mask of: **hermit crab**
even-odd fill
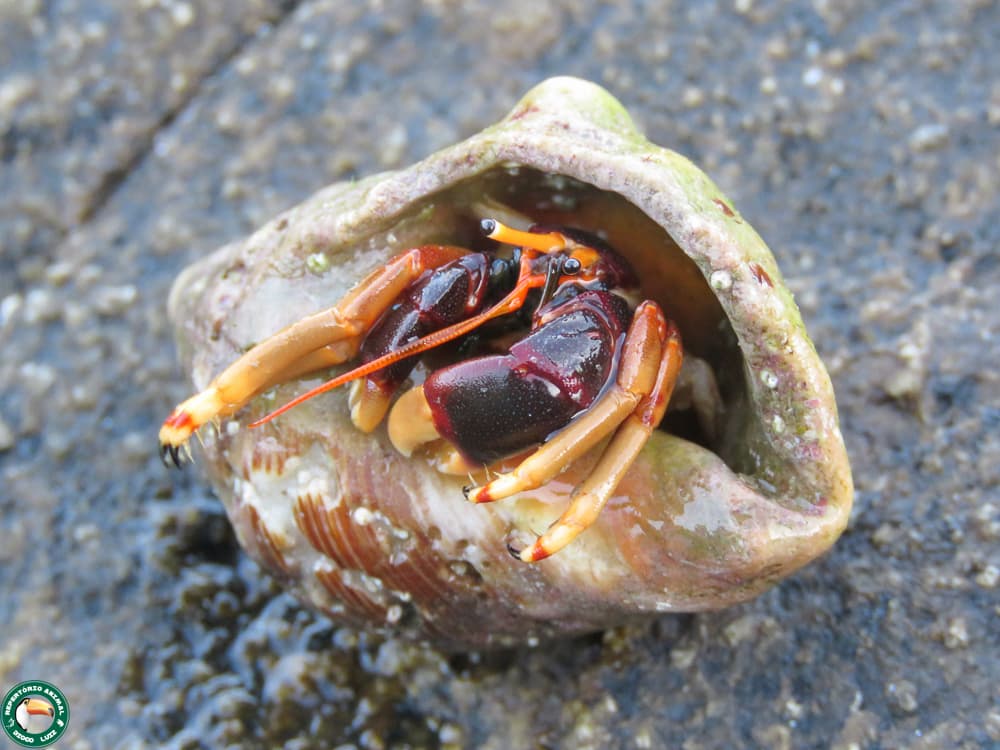
[[[681,365],[679,334],[655,301],[646,300],[630,311],[626,296],[639,288],[634,272],[618,254],[598,238],[572,229],[523,232],[485,218],[481,224],[487,236],[513,245],[511,257],[441,245],[424,245],[404,252],[370,274],[334,307],[307,317],[253,347],[200,392],[177,407],[160,431],[162,455],[178,465],[180,446],[206,421],[235,413],[262,390],[296,376],[337,365],[359,356],[364,364],[325,383],[250,426],[256,427],[314,396],[353,380],[350,417],[357,428],[368,434],[381,423],[400,385],[413,373],[417,355],[465,335],[478,334],[494,319],[518,338],[504,353],[469,358],[433,372],[399,399],[387,427],[392,444],[406,457],[423,444],[433,443],[445,457],[438,469],[468,475],[508,458],[533,451],[512,470],[479,487],[466,487],[463,494],[474,503],[491,502],[543,486],[611,433],[615,434],[598,464],[574,494],[569,510],[524,552],[511,551],[516,558],[532,563],[552,555],[593,523],[664,413]],[[535,308],[527,335],[516,335],[528,299]]]
[[[844,529],[853,491],[830,384],[768,249],[708,178],[684,158],[646,142],[608,92],[578,79],[556,78],[533,88],[501,123],[406,170],[330,187],[248,237],[196,263],[178,278],[169,301],[183,358],[192,370],[197,392],[174,409],[160,430],[161,454],[177,465],[195,432],[203,443],[208,470],[244,546],[310,604],[342,620],[372,624],[458,648],[496,646],[592,630],[664,612],[714,609],[751,598],[827,549]]]

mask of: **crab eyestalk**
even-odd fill
[[[464,499],[462,486],[488,487],[514,465],[483,471],[426,448],[434,435],[408,431],[406,415],[366,433],[352,427],[345,391],[326,392],[253,431],[247,425],[319,384],[328,374],[289,379],[229,417],[225,430],[202,430],[206,469],[248,551],[282,577],[304,601],[342,620],[388,627],[453,648],[488,647],[593,630],[663,612],[715,609],[752,598],[828,549],[846,525],[853,489],[830,383],[770,252],[713,183],[684,157],[646,142],[621,106],[597,85],[560,77],[536,87],[497,125],[404,170],[326,189],[247,239],[193,265],[176,283],[169,302],[185,363],[200,390],[249,346],[343,298],[368,270],[379,274],[404,250],[446,242],[459,248],[480,245],[484,207],[504,206],[501,221],[527,234],[532,225],[578,227],[601,236],[624,257],[639,283],[637,298],[655,301],[683,340],[685,361],[671,407],[621,478],[602,466],[600,443],[550,481],[497,502],[473,505]],[[535,559],[534,540],[574,504],[585,520],[593,506],[586,476],[618,481],[593,525],[552,556],[532,566],[511,558],[507,546]],[[331,263],[327,274],[308,273],[308,257],[322,251]],[[357,348],[309,363],[312,368],[356,357]],[[444,465],[473,471],[472,477],[438,471]],[[350,305],[337,309],[343,321],[357,320]],[[429,372],[418,367],[413,377],[419,384]],[[343,347],[361,346],[349,333]]]

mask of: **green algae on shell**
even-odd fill
[[[708,177],[682,156],[647,142],[618,102],[594,83],[556,77],[537,86],[498,124],[407,169],[329,187],[273,220],[256,233],[194,264],[176,281],[169,304],[183,359],[198,389],[251,345],[300,318],[331,305],[368,272],[409,247],[432,242],[483,247],[476,225],[486,206],[503,206],[541,222],[571,225],[601,233],[632,262],[650,296],[679,324],[687,353],[711,366],[722,402],[718,432],[693,429],[682,414],[667,415],[593,527],[551,559],[529,566],[509,557],[505,542],[537,535],[562,512],[586,459],[539,490],[480,507],[467,504],[460,488],[468,479],[439,474],[426,459],[399,456],[381,428],[367,436],[353,429],[342,391],[311,400],[261,429],[247,430],[249,422],[319,382],[317,376],[285,384],[262,396],[217,431],[203,430],[207,469],[243,544],[256,559],[287,581],[303,601],[338,619],[382,627],[456,648],[496,646],[594,630],[663,612],[715,609],[750,599],[827,550],[847,524],[853,490],[831,385],[769,250]]]

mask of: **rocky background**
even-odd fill
[[[1000,329],[1000,91],[995,44],[1000,32],[1000,5],[992,0],[700,1],[614,4],[590,0],[486,2],[152,0],[0,2],[0,691],[28,677],[54,682],[69,696],[72,717],[64,748],[685,748],[983,748],[1000,746],[1000,386],[996,364]],[[165,317],[166,291],[180,268],[331,182],[410,163],[495,121],[533,84],[556,73],[587,77],[611,89],[655,141],[685,153],[709,172],[774,249],[834,380],[858,490],[852,524],[833,552],[751,604],[714,614],[666,617],[652,624],[537,648],[486,654],[450,655],[337,627],[303,610],[238,549],[220,506],[196,471],[167,473],[156,454],[157,425],[186,391]]]

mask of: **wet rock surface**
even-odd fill
[[[0,672],[4,686],[34,676],[60,685],[73,706],[66,747],[686,747],[989,747],[1000,743],[995,677],[999,672],[1000,386],[995,368],[1000,282],[998,211],[1000,95],[990,63],[1000,12],[995,3],[678,3],[637,11],[589,3],[492,5],[178,2],[81,2],[0,7],[0,586]],[[714,614],[666,617],[649,627],[619,630],[535,649],[455,656],[334,626],[299,607],[239,551],[220,507],[195,471],[168,475],[155,455],[158,421],[187,393],[164,316],[167,289],[180,268],[333,181],[401,166],[494,122],[534,83],[556,73],[593,78],[619,97],[652,139],[688,155],[710,174],[772,247],[834,381],[858,491],[851,526],[830,554],[750,604]]]

